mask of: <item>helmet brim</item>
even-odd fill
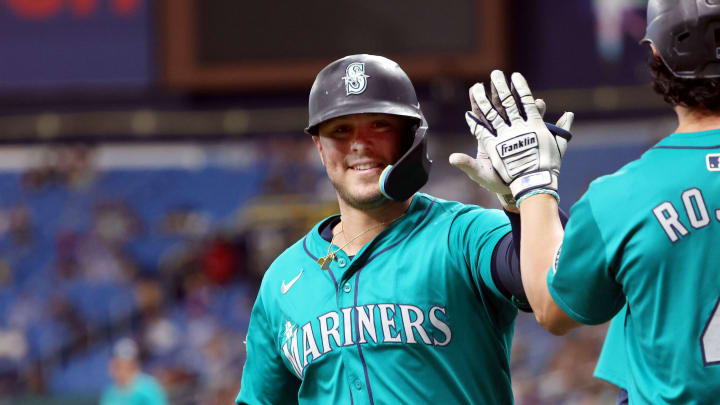
[[[373,103],[369,103],[365,101],[355,105],[349,104],[340,105],[328,110],[321,116],[316,118],[316,122],[312,122],[303,130],[310,135],[318,135],[320,125],[325,122],[332,119],[344,116],[356,114],[386,114],[399,116],[412,119],[419,121],[423,121],[423,117],[419,110],[419,104],[416,108],[401,104],[384,101],[380,101]]]

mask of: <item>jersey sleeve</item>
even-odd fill
[[[301,381],[286,368],[276,346],[273,331],[268,320],[268,316],[264,306],[261,292],[258,296],[252,310],[246,341],[246,348],[247,354],[242,376],[240,391],[236,399],[236,404],[295,404],[298,400],[298,392]]]
[[[465,210],[456,216],[450,230],[449,248],[453,251],[459,252],[462,263],[468,270],[477,290],[490,290],[494,296],[508,303],[513,303],[501,290],[494,281],[491,270],[494,251],[501,239],[511,231],[509,221],[506,215],[500,210],[479,208]]]
[[[555,263],[548,272],[547,280],[549,292],[556,303],[565,313],[578,322],[585,324],[599,324],[609,320],[624,306],[625,300],[620,284],[615,281],[614,274],[610,269],[611,261],[608,257],[607,248],[586,193],[586,195],[574,205],[566,228],[562,246]]]

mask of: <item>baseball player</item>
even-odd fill
[[[556,187],[561,158],[554,139],[533,110],[531,94],[521,75],[513,74],[512,81],[522,102],[517,105],[500,72],[491,77],[506,102],[510,123],[491,119],[497,114],[478,88],[476,94],[488,124],[473,119],[474,128],[496,169],[514,192],[522,220],[521,263],[525,291],[539,323],[552,332],[560,335],[579,325],[605,323],[626,305],[625,317],[614,320],[608,355],[615,355],[617,364],[627,363],[626,372],[614,375],[625,390],[630,404],[717,404],[720,400],[720,294],[720,172],[713,164],[720,151],[720,2],[707,0],[650,0],[646,41],[654,52],[650,64],[656,90],[673,106],[678,118],[678,128],[643,155],[614,174],[593,181],[585,195],[574,205],[564,234],[557,215]]]
[[[99,405],[134,405],[138,404],[155,405],[168,405],[167,396],[161,384],[151,375],[142,372],[139,357],[139,349],[136,343],[130,338],[122,338],[113,346],[113,356],[108,367],[113,383],[104,390],[99,401]]]
[[[416,191],[428,180],[431,163],[426,154],[427,125],[410,79],[395,62],[380,56],[353,55],[332,62],[317,75],[309,96],[309,124],[305,131],[311,135],[328,176],[337,193],[340,213],[320,221],[310,232],[280,255],[265,273],[252,313],[246,343],[247,355],[237,404],[380,404],[465,403],[506,404],[513,403],[509,371],[509,356],[514,320],[524,301],[517,254],[518,215],[439,199]],[[455,155],[455,164],[474,173],[476,181],[508,197],[509,189],[497,179],[487,156]],[[565,132],[573,120],[565,118],[554,131]]]

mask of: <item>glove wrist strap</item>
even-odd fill
[[[520,199],[525,194],[533,190],[538,189],[552,190],[555,191],[558,189],[558,176],[550,170],[542,170],[521,175],[511,182],[509,185],[511,191],[516,200]]]
[[[517,200],[517,207],[520,207],[520,204],[524,201],[530,197],[541,194],[549,194],[553,196],[558,204],[560,199],[559,196],[555,190],[543,189],[536,189],[526,193]]]

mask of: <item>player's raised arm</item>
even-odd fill
[[[520,207],[522,227],[521,252],[521,264],[523,284],[530,303],[533,308],[537,321],[545,328],[553,334],[563,334],[580,325],[567,315],[555,302],[549,292],[546,281],[548,269],[553,267],[555,252],[559,253],[564,233],[557,214],[557,200],[551,194],[539,194],[525,200]]]
[[[523,311],[531,311],[523,286],[520,269],[520,254],[521,228],[519,212],[513,193],[508,185],[493,167],[492,161],[476,131],[478,119],[484,122],[485,127],[492,125],[484,119],[484,115],[476,98],[475,92],[484,92],[482,85],[478,83],[469,90],[469,97],[471,114],[466,115],[466,120],[471,131],[478,139],[476,156],[472,157],[463,153],[454,153],[449,156],[449,162],[454,166],[460,169],[472,180],[487,190],[496,194],[511,225],[512,232],[505,235],[495,248],[493,255],[491,272],[494,283],[508,299],[512,299]],[[495,87],[491,86],[493,107],[504,110],[499,95]],[[546,105],[542,99],[535,99],[534,103],[540,116],[544,116]],[[566,214],[559,210],[563,223],[567,220]],[[560,131],[559,127],[545,123],[550,127]],[[569,130],[569,123],[565,130]]]
[[[484,84],[477,84],[471,88],[471,102],[474,111],[467,113],[466,118],[471,130],[478,140],[478,156],[475,160],[452,155],[451,162],[462,169],[482,186],[503,196],[504,189],[499,185],[505,185],[511,196],[500,200],[512,200],[519,206],[522,220],[520,264],[524,290],[539,322],[553,333],[563,333],[576,324],[554,302],[548,291],[545,277],[552,263],[554,254],[562,240],[563,234],[557,206],[557,181],[562,156],[566,148],[573,117],[572,112],[563,115],[551,132],[542,119],[542,114],[523,76],[517,73],[513,74],[510,87],[501,71],[494,71],[491,76],[491,87],[501,105],[496,107],[491,100]],[[492,169],[486,169],[487,161],[491,162]],[[502,115],[498,108],[502,109],[506,116]]]

